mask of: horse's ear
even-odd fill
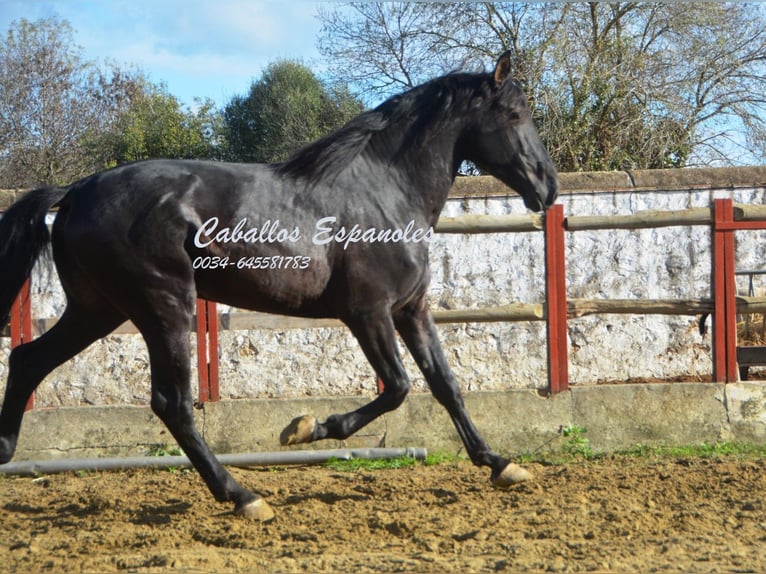
[[[511,69],[511,51],[506,51],[499,57],[493,74],[495,87],[499,87],[510,75]]]

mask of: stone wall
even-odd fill
[[[569,298],[689,299],[710,297],[710,229],[704,226],[623,231],[617,230],[567,233],[567,287]],[[353,338],[343,328],[270,328],[220,332],[221,398],[336,396],[375,393],[375,377]],[[573,386],[646,377],[700,379],[711,374],[711,341],[698,335],[695,316],[600,315],[574,319],[569,322],[570,378]],[[542,303],[544,290],[543,236],[537,233],[470,235],[437,234],[431,245],[432,284],[430,291],[431,308],[458,309],[519,302]],[[766,168],[713,169],[573,174],[561,174],[562,194],[560,199],[566,215],[623,215],[645,210],[675,210],[710,206],[714,198],[729,197],[740,203],[764,204],[766,199]],[[439,325],[443,346],[464,390],[542,389],[546,386],[546,350],[544,322],[530,322]],[[149,396],[148,356],[139,335],[119,333],[107,337],[50,375],[38,390],[37,406],[96,404],[147,404]],[[442,215],[456,218],[463,214],[524,214],[522,200],[493,178],[459,178]],[[63,296],[51,266],[39,264],[33,274],[34,317],[57,317],[63,308]],[[766,232],[737,232],[737,266],[742,269],[766,269]],[[5,380],[10,340],[0,337],[0,391]],[[426,390],[417,370],[407,355],[406,364],[416,390]],[[0,192],[0,210],[18,195],[14,192]],[[765,294],[765,277],[755,284]]]

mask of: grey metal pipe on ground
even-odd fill
[[[424,448],[381,448],[310,450],[275,452],[220,454],[216,456],[223,465],[241,467],[320,464],[333,459],[345,460],[360,459],[388,459],[402,457],[409,457],[419,460],[425,459],[428,451]],[[64,459],[38,461],[23,461],[11,462],[0,466],[0,474],[28,476],[66,472],[119,470],[135,468],[175,468],[192,467],[187,456],[143,456],[141,457]]]

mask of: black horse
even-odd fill
[[[25,404],[36,387],[53,369],[130,319],[147,343],[151,369],[151,406],[197,469],[218,501],[232,501],[236,513],[265,520],[274,515],[265,501],[236,482],[214,456],[194,427],[190,369],[190,331],[196,296],[254,310],[307,317],[337,317],[351,329],[385,388],[381,395],[356,411],[332,416],[322,423],[309,416],[297,418],[281,433],[284,445],[330,438],[343,440],[377,417],[401,405],[410,386],[395,340],[398,331],[438,401],[447,409],[473,463],[490,467],[493,484],[503,486],[529,477],[525,470],[493,452],[477,431],[465,410],[458,385],[445,360],[425,297],[429,280],[428,242],[462,161],[470,160],[517,191],[529,209],[540,212],[555,201],[558,190],[557,173],[535,129],[523,91],[510,74],[509,53],[500,57],[492,74],[449,74],[414,88],[353,119],[341,129],[305,147],[283,164],[252,165],[173,160],[154,160],[124,165],[86,178],[69,186],[33,190],[11,207],[0,221],[0,325],[6,325],[11,304],[38,256],[49,242],[68,304],[59,322],[41,337],[13,350],[0,422],[0,463],[9,462],[15,450]],[[50,237],[45,221],[47,211],[58,208]]]

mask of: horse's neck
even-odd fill
[[[458,156],[458,132],[453,125],[452,130],[444,129],[430,137],[426,145],[422,145],[417,149],[410,150],[406,168],[411,182],[411,191],[422,204],[421,209],[425,216],[434,224],[445,203],[462,160]]]
[[[396,180],[395,185],[407,195],[407,202],[411,208],[419,211],[430,224],[434,224],[446,200],[463,158],[463,147],[460,143],[460,136],[464,133],[466,124],[472,120],[466,102],[446,104],[438,100],[433,102],[433,109],[424,110],[422,106],[412,114],[400,114],[398,121],[390,123],[385,129],[375,135],[369,143],[366,152],[357,157],[355,161],[368,162],[377,165],[374,176],[383,181]]]

